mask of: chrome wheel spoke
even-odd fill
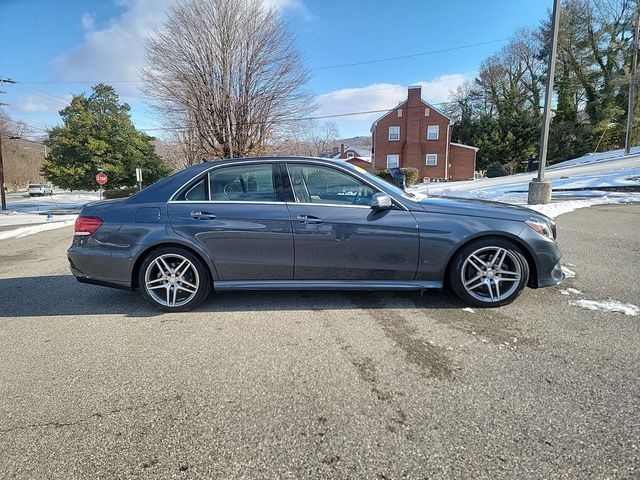
[[[518,290],[522,275],[520,262],[514,253],[507,248],[495,246],[489,246],[480,248],[469,255],[464,262],[460,273],[463,286],[469,295],[478,300],[488,303],[495,303],[508,298]]]
[[[478,272],[483,272],[486,267],[486,263],[475,255],[471,255],[468,260],[470,265],[475,268]]]
[[[177,253],[167,253],[157,257],[147,266],[144,279],[144,286],[149,296],[159,304],[168,307],[179,307],[191,301],[199,291],[200,279],[197,269],[189,259]]]
[[[195,294],[197,290],[195,289],[191,289],[183,287],[185,286],[179,285],[178,284],[177,289],[179,289],[185,291],[192,294]]]

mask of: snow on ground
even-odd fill
[[[629,191],[635,187],[640,190],[640,147],[636,147],[630,156],[624,156],[621,150],[588,155],[548,167],[546,177],[552,184],[553,189],[552,204],[528,206],[552,218],[577,209],[602,204],[640,202],[640,191]],[[503,177],[479,179],[470,181],[423,184],[416,185],[411,190],[418,193],[436,196],[455,197],[489,200],[507,203],[526,205],[529,182],[535,177],[536,173],[524,173]],[[618,188],[618,191],[611,191],[610,188]]]
[[[78,216],[74,214],[54,215],[49,219],[46,214],[24,213],[10,212],[12,213],[0,215],[0,227],[17,226],[23,226],[27,225],[47,223],[68,221],[69,220],[74,220]]]
[[[578,306],[590,310],[601,310],[611,312],[623,313],[628,316],[637,316],[640,312],[640,307],[632,304],[625,304],[613,300],[601,301],[597,301],[582,299],[577,300],[573,300],[569,302],[572,305]]]
[[[21,238],[41,232],[65,227],[73,225],[75,220],[73,219],[63,221],[40,224],[4,231],[0,231],[0,240],[4,240],[12,238]]]
[[[56,192],[53,196],[31,197],[25,193],[8,193],[7,198],[8,213],[0,214],[0,240],[11,238],[19,238],[36,233],[72,225],[80,210],[87,203],[99,200],[99,192],[64,192]],[[11,229],[6,227],[18,227]]]
[[[7,194],[7,210],[12,211],[29,213],[38,212],[45,212],[61,210],[74,210],[78,211],[87,203],[99,200],[99,192],[56,192],[53,196],[31,197],[27,193]]]

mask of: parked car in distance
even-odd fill
[[[494,308],[512,302],[526,286],[535,288],[555,285],[563,281],[555,223],[550,218],[524,207],[476,200],[427,197],[409,193],[349,163],[325,159],[261,157],[206,162],[184,169],[128,198],[91,203],[83,208],[76,222],[74,239],[67,253],[72,272],[80,282],[139,290],[148,302],[164,311],[184,311],[197,306],[213,290],[320,289],[419,290],[449,286],[469,305]]]
[[[29,184],[27,192],[30,196],[38,196],[53,195],[53,188],[48,184]]]

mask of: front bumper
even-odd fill
[[[565,276],[562,270],[560,261],[562,255],[556,242],[540,235],[531,229],[526,227],[520,236],[527,246],[530,256],[533,260],[535,265],[531,272],[529,286],[533,288],[542,288],[556,285],[564,281]]]

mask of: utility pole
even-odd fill
[[[5,192],[4,179],[4,169],[2,153],[2,133],[0,130],[0,211],[6,211],[7,209],[6,196]],[[15,81],[8,78],[0,78],[0,85],[6,83],[10,83],[15,84]],[[0,106],[6,105],[8,104],[0,103]]]
[[[551,108],[553,93],[559,24],[560,8],[560,0],[554,0],[552,19],[552,30],[551,45],[548,62],[544,112],[543,122],[540,143],[538,173],[537,178],[529,183],[528,204],[543,204],[551,202],[552,189],[551,182],[545,180],[544,173],[546,162],[549,132],[551,117]]]
[[[630,154],[635,106],[635,88],[637,77],[636,73],[637,71],[637,63],[638,43],[640,32],[640,13],[636,13],[633,42],[633,51],[631,75],[629,86],[627,119],[625,145],[625,156]]]
[[[5,212],[7,209],[5,190],[4,183],[4,170],[2,152],[2,132],[0,132],[0,209]]]

